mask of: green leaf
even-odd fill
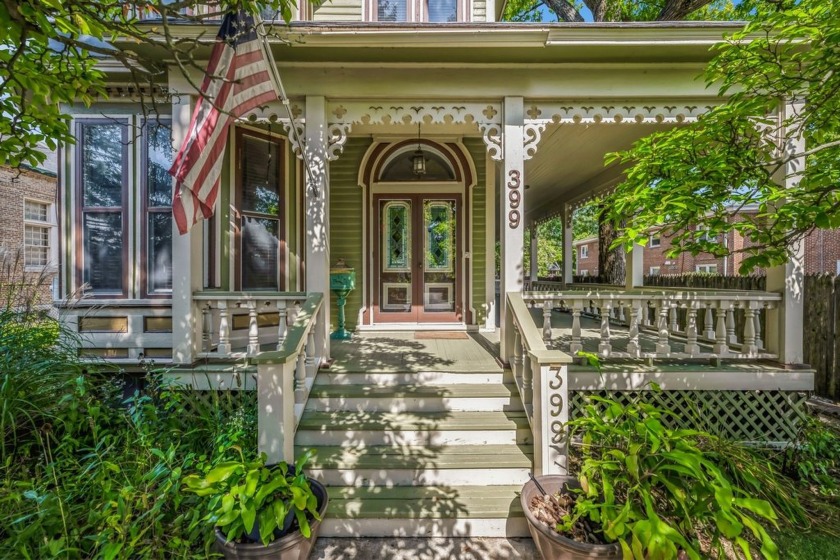
[[[253,501],[249,499],[241,501],[241,516],[245,529],[246,533],[250,533],[253,529],[256,517],[256,511],[254,508]]]

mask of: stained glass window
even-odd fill
[[[410,204],[405,201],[395,201],[386,203],[384,210],[384,231],[383,239],[385,247],[384,255],[385,259],[383,270],[387,272],[410,272],[411,255],[410,242],[411,244]]]
[[[427,202],[424,211],[425,245],[425,270],[431,272],[449,272],[453,270],[454,237],[453,232],[455,225],[453,210],[450,202]]]

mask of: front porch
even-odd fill
[[[434,332],[357,333],[350,341],[332,341],[332,362],[328,368],[307,367],[306,344],[285,349],[286,345],[315,335],[297,333],[312,323],[302,312],[291,313],[282,350],[274,350],[271,345],[235,365],[218,360],[175,370],[180,382],[202,387],[246,388],[256,392],[260,448],[274,458],[291,460],[310,447],[319,450],[309,470],[331,488],[330,514],[322,529],[325,536],[528,536],[517,493],[531,472],[551,472],[565,467],[566,449],[554,440],[562,431],[557,418],[580,415],[586,394],[598,394],[621,398],[649,398],[681,414],[681,422],[741,440],[775,443],[792,439],[804,410],[804,394],[814,383],[810,370],[790,371],[769,360],[728,358],[713,360],[704,354],[714,347],[711,341],[698,341],[704,355],[693,358],[619,358],[630,338],[629,327],[614,318],[609,322],[613,356],[604,358],[600,370],[565,353],[573,338],[575,315],[549,298],[550,340],[545,344],[545,305],[529,307],[527,302],[547,294],[528,291],[510,305],[511,316],[522,320],[517,329],[521,352],[514,353],[509,369],[499,362],[499,336],[495,333],[442,331]],[[579,316],[582,349],[597,352],[602,342],[602,318],[595,316],[595,307]],[[655,353],[660,333],[641,327],[638,336],[642,354]],[[247,343],[231,352],[247,354]],[[662,392],[652,391],[649,382],[660,384]]]

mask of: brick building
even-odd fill
[[[750,242],[737,232],[728,232],[724,245],[736,252],[725,257],[718,257],[705,253],[694,255],[683,253],[675,257],[665,256],[671,245],[670,238],[654,232],[650,235],[644,251],[644,267],[645,275],[675,275],[689,273],[708,273],[726,275],[737,275],[744,255],[737,252]],[[825,230],[816,228],[805,239],[805,274],[820,273],[840,274],[840,229]],[[575,274],[582,276],[598,276],[599,245],[597,236],[573,241],[575,253]],[[757,274],[763,274],[764,270],[757,270]]]
[[[47,152],[47,158],[40,168],[20,168],[0,167],[0,286],[4,287],[0,306],[17,305],[26,301],[33,301],[42,305],[50,305],[55,295],[58,265],[58,231],[56,217],[57,169],[55,152]],[[8,289],[18,285],[20,289]]]

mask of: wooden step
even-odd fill
[[[325,536],[341,536],[362,535],[370,537],[407,536],[528,536],[528,531],[519,500],[520,485],[476,486],[328,487],[330,502],[322,531]]]
[[[370,412],[437,411],[490,411],[523,409],[514,385],[493,384],[414,385],[406,384],[387,386],[344,385],[316,385],[310,394],[306,409],[322,411],[363,410]]]
[[[527,444],[531,442],[531,432],[524,411],[465,412],[461,411],[391,413],[387,412],[347,411],[330,412],[308,411],[303,416],[297,430],[296,444],[302,446],[340,446],[351,447],[361,445],[418,445],[422,446],[456,444],[461,445],[510,444]]]
[[[528,474],[532,468],[533,447],[529,445],[496,445],[473,446],[391,446],[345,447],[337,446],[315,447],[317,454],[311,461],[307,470],[312,475],[329,485],[368,486],[384,485],[391,486],[424,485],[436,485],[443,484],[456,486],[522,484],[528,480]],[[299,447],[296,451],[296,456],[302,454],[305,448]]]
[[[334,371],[327,369],[321,369],[316,379],[316,384],[332,384],[378,386],[385,387],[403,384],[423,385],[474,384],[493,384],[510,383],[514,380],[509,370],[503,370],[468,372],[354,372]]]

